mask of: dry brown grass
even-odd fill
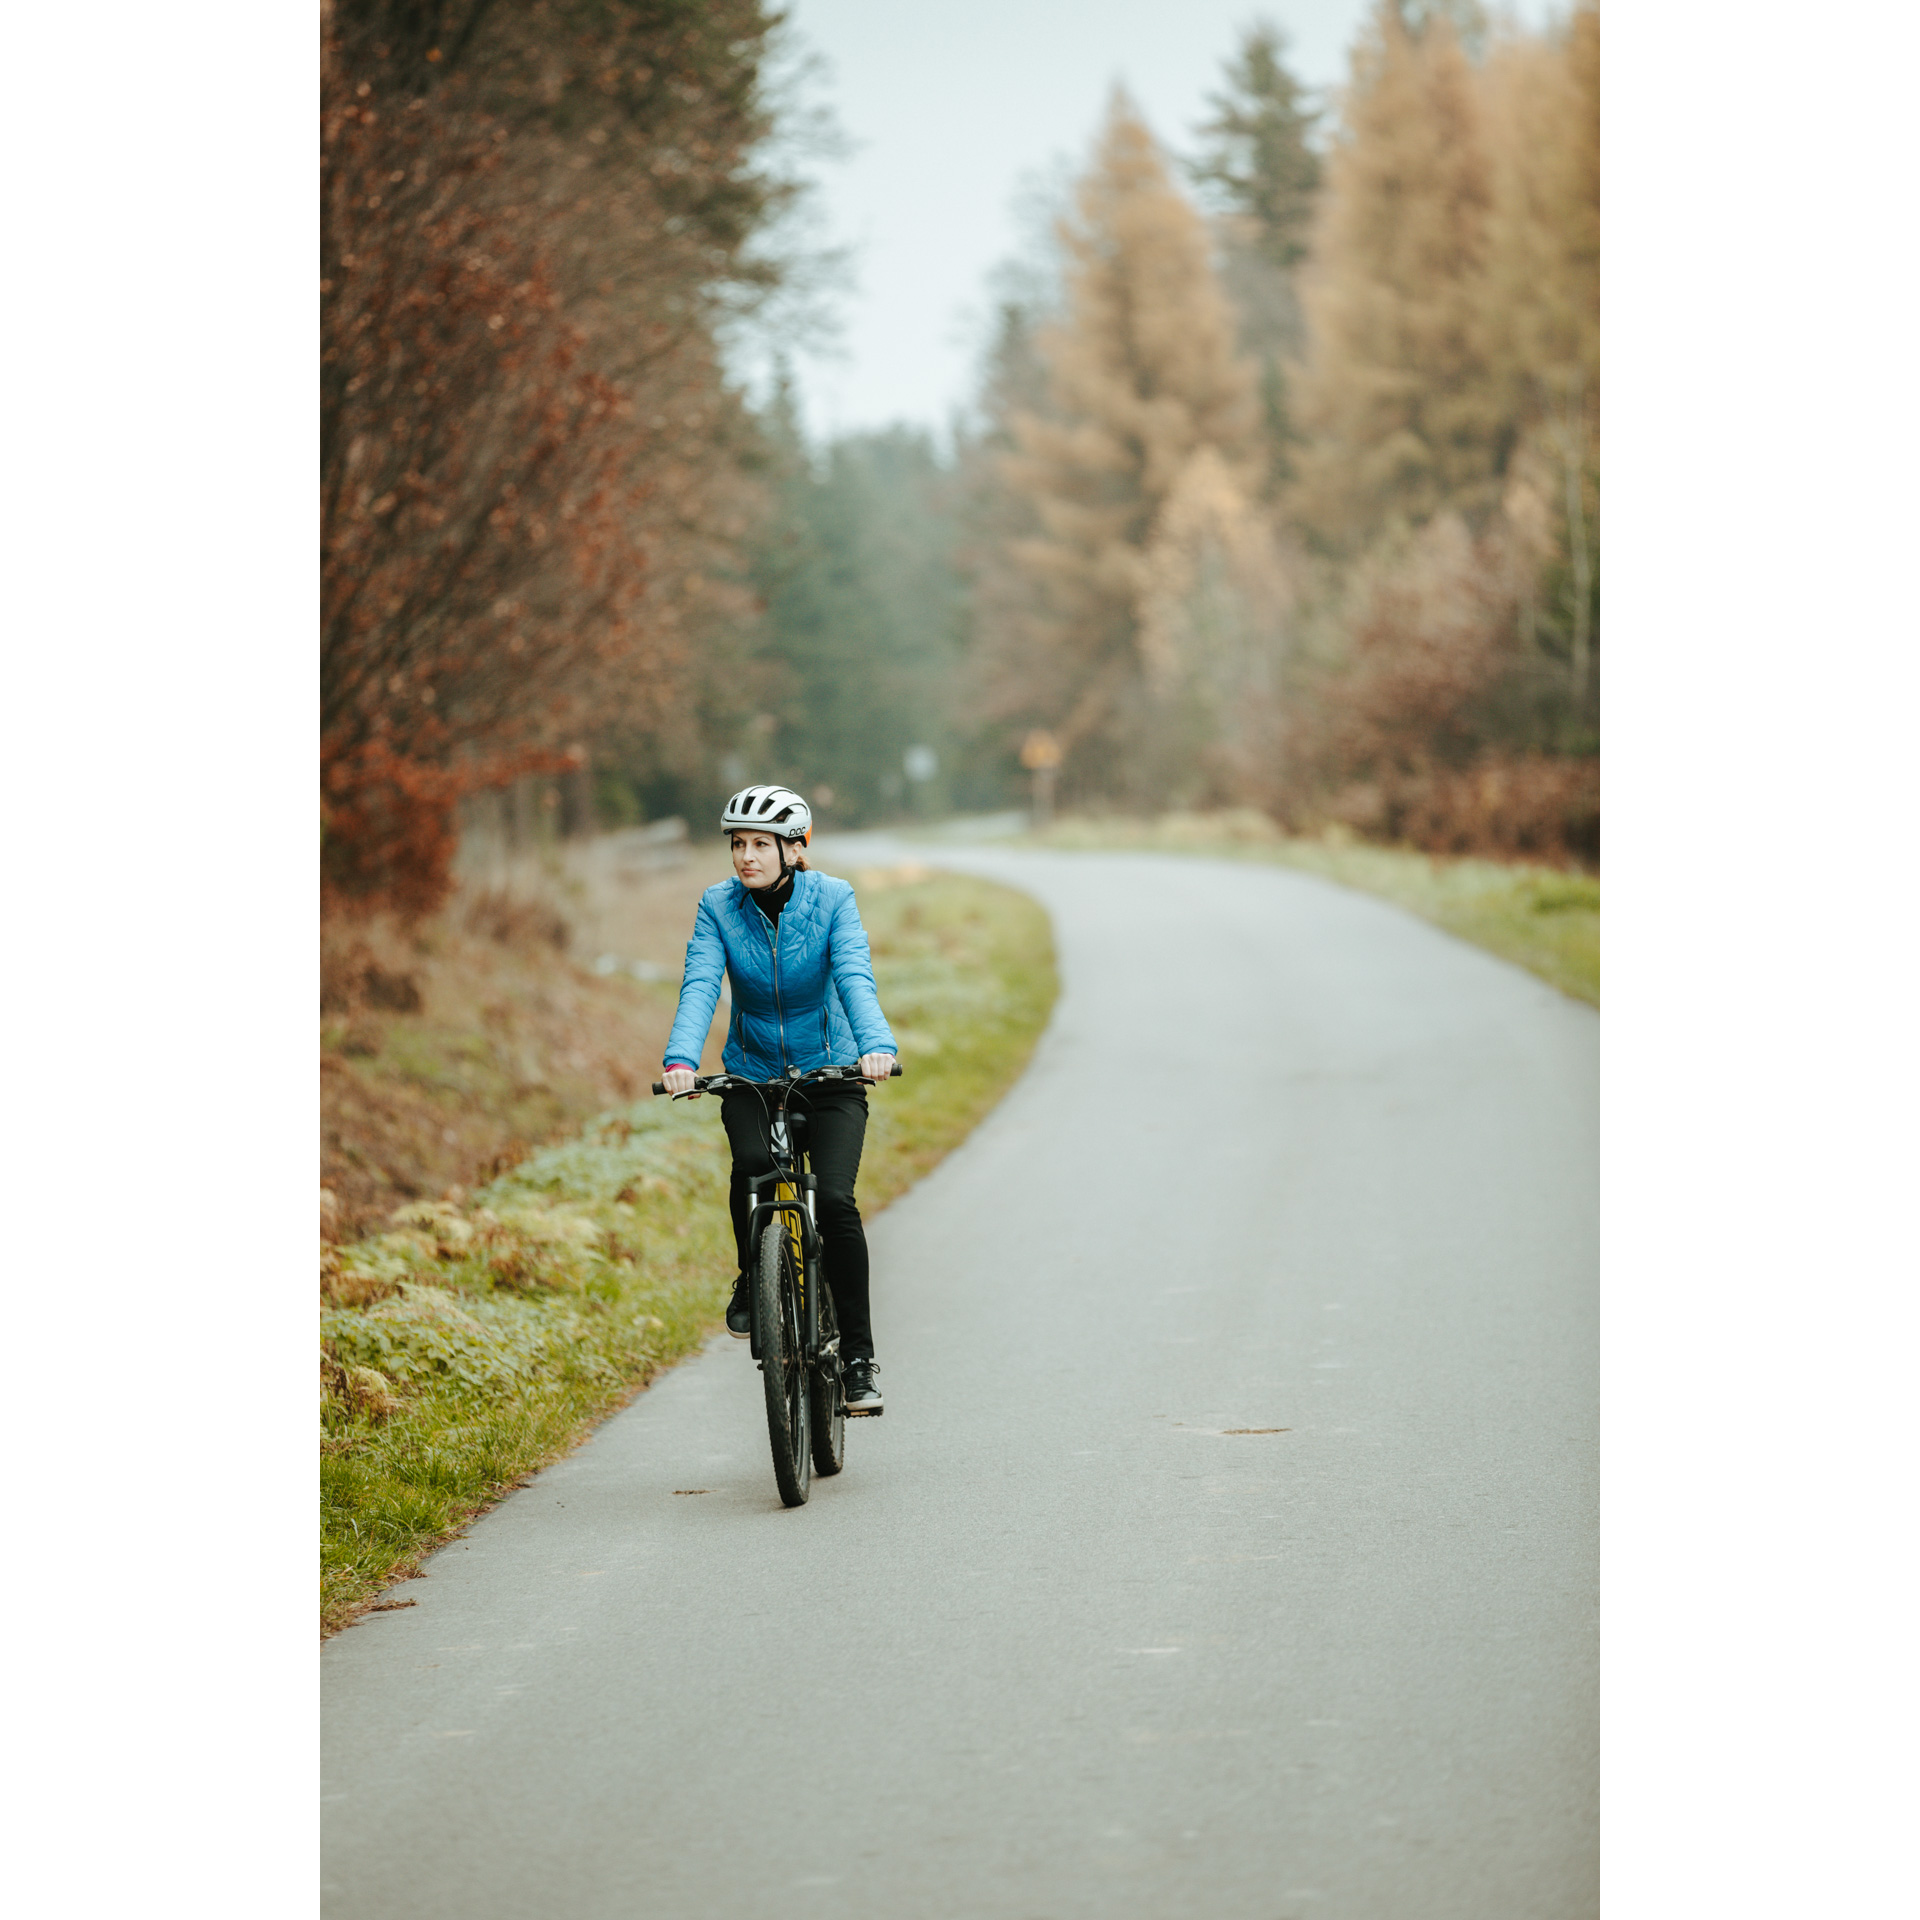
[[[656,1072],[673,1013],[680,964],[698,893],[726,870],[717,838],[671,869],[626,873],[597,847],[472,878],[432,920],[408,929],[393,920],[332,917],[322,926],[322,1237],[347,1242],[381,1226],[395,1207],[495,1178],[540,1145],[566,1136],[592,1115],[641,1094]],[[663,977],[639,981],[627,966],[605,975],[593,967],[602,954],[644,963]]]

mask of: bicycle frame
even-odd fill
[[[696,1079],[698,1091],[719,1093],[751,1087],[764,1101],[773,1092],[778,1102],[768,1114],[770,1152],[774,1165],[768,1173],[749,1178],[748,1250],[750,1264],[756,1257],[767,1223],[779,1216],[792,1239],[801,1292],[803,1357],[811,1368],[821,1357],[819,1295],[821,1245],[816,1220],[817,1181],[794,1141],[787,1117],[791,1094],[815,1081],[862,1081],[858,1068],[829,1066],[804,1072],[793,1067],[783,1079],[764,1083],[723,1073]],[[754,1327],[749,1351],[756,1360],[761,1359],[759,1329]],[[667,1092],[663,1082],[652,1085],[656,1096]],[[900,1077],[902,1069],[896,1062],[892,1077]]]
[[[777,1218],[790,1236],[801,1293],[803,1356],[810,1367],[820,1356],[819,1276],[820,1244],[816,1218],[817,1179],[806,1166],[789,1128],[784,1087],[780,1107],[770,1118],[770,1150],[775,1165],[769,1173],[749,1178],[748,1244],[750,1265],[757,1255],[762,1233]],[[759,1331],[756,1325],[750,1345],[752,1356],[759,1359]],[[762,1197],[771,1186],[772,1198]]]

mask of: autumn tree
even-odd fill
[[[422,909],[446,886],[453,802],[462,788],[567,757],[592,736],[683,733],[710,638],[746,604],[729,562],[748,519],[741,460],[751,426],[722,377],[718,336],[731,317],[778,282],[778,263],[754,247],[790,190],[755,159],[771,125],[758,71],[775,18],[753,0],[555,0],[507,9],[476,0],[333,0],[323,70],[322,644],[324,875],[337,893]]]
[[[1588,4],[1545,34],[1492,25],[1476,0],[1379,0],[1360,38],[1324,166],[1278,33],[1256,26],[1233,52],[1190,172],[1213,215],[1211,242],[1165,178],[1144,128],[1118,105],[1061,233],[1066,265],[1056,311],[1004,306],[978,432],[962,449],[972,647],[987,723],[1007,743],[1037,725],[1066,737],[1070,798],[1151,806],[1257,802],[1300,828],[1331,819],[1438,849],[1592,858],[1597,848],[1597,17]],[[1247,362],[1264,363],[1265,472]]]
[[[1575,730],[1591,727],[1597,703],[1599,444],[1599,22],[1596,8],[1582,4],[1562,27],[1547,35],[1510,35],[1496,42],[1485,72],[1486,118],[1494,179],[1483,300],[1492,357],[1515,439],[1503,503],[1506,517],[1536,565],[1522,613],[1529,639],[1565,668],[1559,682]]]
[[[995,718],[1055,729],[1066,746],[1068,787],[1143,805],[1165,790],[1172,742],[1141,651],[1141,603],[1149,578],[1147,555],[1167,504],[1195,457],[1208,454],[1240,496],[1252,491],[1257,458],[1257,408],[1251,371],[1236,351],[1233,318],[1214,271],[1206,224],[1174,185],[1154,139],[1125,96],[1117,94],[1061,236],[1066,259],[1064,312],[1040,333],[1036,348],[1045,373],[1043,403],[1011,411],[1004,480],[1032,516],[1032,531],[1011,546],[1023,593],[981,637]]]
[[[510,772],[570,719],[603,647],[619,647],[627,598],[641,570],[612,496],[621,464],[615,391],[581,363],[579,335],[565,324],[539,257],[462,191],[495,157],[485,146],[436,147],[423,123],[351,97],[329,114],[324,151],[322,431],[322,782],[328,817],[323,870],[335,891],[421,910],[438,897],[450,852],[450,804],[465,782]]]
[[[1476,536],[1457,513],[1444,510],[1396,548],[1368,556],[1342,583],[1351,598],[1347,656],[1330,685],[1308,673],[1289,690],[1289,802],[1295,811],[1317,783],[1307,815],[1336,819],[1376,837],[1439,852],[1593,860],[1598,852],[1598,767],[1591,757],[1544,751],[1533,724],[1536,692],[1514,615],[1526,588],[1526,562],[1495,520]]]
[[[1414,11],[1402,0],[1379,0],[1356,47],[1302,290],[1311,342],[1299,387],[1299,423],[1306,440],[1289,503],[1303,522],[1337,549],[1352,550],[1390,521],[1415,526],[1445,508],[1482,516],[1496,504],[1511,434],[1488,337],[1483,293],[1493,189],[1478,83],[1450,11]]]

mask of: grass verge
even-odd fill
[[[715,1102],[672,1104],[648,1098],[602,1115],[575,1138],[536,1154],[463,1201],[423,1202],[395,1214],[389,1232],[325,1252],[322,1325],[322,1627],[333,1632],[516,1483],[571,1450],[596,1423],[716,1331],[734,1264],[725,1207],[726,1149]],[[1044,912],[1024,895],[982,881],[906,868],[855,876],[883,1004],[900,1044],[905,1077],[874,1096],[860,1187],[863,1208],[875,1212],[920,1177],[972,1130],[1026,1065],[1057,993],[1051,938]]]
[[[1597,1007],[1600,999],[1600,891],[1598,877],[1548,866],[1441,856],[1360,842],[1337,832],[1314,838],[1285,836],[1261,813],[1234,812],[1211,815],[1168,815],[1154,822],[1065,818],[1024,843],[1059,848],[1162,851],[1288,866],[1384,898],[1455,935],[1529,970],[1567,994]]]

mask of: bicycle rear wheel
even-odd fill
[[[845,1446],[845,1400],[840,1355],[831,1350],[837,1330],[830,1289],[818,1272],[814,1282],[820,1289],[820,1331],[822,1351],[810,1377],[810,1421],[813,1470],[822,1478],[836,1474],[843,1469]]]
[[[794,1508],[808,1500],[811,1462],[808,1375],[803,1346],[799,1282],[785,1215],[770,1215],[761,1234],[756,1279],[755,1304],[771,1450],[777,1486],[784,1505]]]

